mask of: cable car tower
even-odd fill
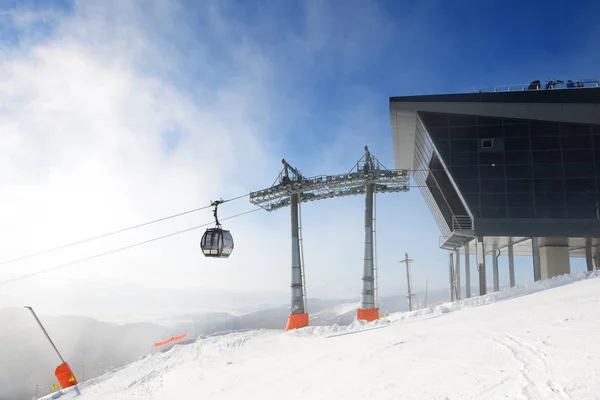
[[[324,175],[307,178],[283,159],[284,168],[270,188],[249,193],[250,202],[270,212],[290,205],[291,211],[292,257],[291,304],[291,311],[285,331],[309,326],[304,283],[304,276],[299,236],[299,203],[331,198],[365,194],[365,233],[361,305],[357,312],[357,319],[371,321],[379,318],[379,313],[376,296],[373,236],[373,201],[375,193],[405,192],[409,190],[409,170],[387,170],[370,152],[365,145],[365,153],[349,173],[334,175]]]

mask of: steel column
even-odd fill
[[[456,299],[456,295],[455,297],[456,291],[455,292],[456,284],[455,286],[454,261],[454,253],[450,251],[449,254],[449,279],[450,285],[451,301],[455,301]]]
[[[514,252],[513,245],[511,242],[508,246],[508,257],[509,271],[509,275],[510,287],[515,287],[515,282],[514,261]]]
[[[461,300],[461,274],[460,267],[461,269],[460,253],[460,247],[459,247],[455,249],[456,253],[456,265],[455,270],[456,292],[456,298],[457,300]]]
[[[366,187],[365,214],[364,248],[362,297],[361,298],[361,309],[368,310],[372,310],[377,308],[375,301],[374,268],[373,255],[373,201],[374,185],[369,183]]]
[[[483,240],[483,238],[478,238],[477,245],[477,261],[478,267],[477,267],[479,274],[479,288],[480,296],[487,294],[486,281],[485,250]]]
[[[498,250],[494,250],[493,257],[493,284],[494,292],[498,292],[499,290],[499,274],[498,259],[500,255],[500,251]]]
[[[298,194],[292,194],[290,199],[291,217],[292,254],[292,266],[291,289],[292,294],[291,303],[291,314],[305,314],[305,302],[303,288],[301,259],[299,245],[299,231],[298,202]]]
[[[465,253],[465,280],[466,298],[470,298],[471,296],[470,267],[470,257],[469,242],[464,243]]]
[[[532,237],[532,241],[533,269],[534,281],[538,281],[541,280],[541,266],[539,246],[539,238],[535,237]]]
[[[586,241],[586,249],[585,247],[586,259],[587,271],[591,271],[590,272],[594,270],[594,266],[592,250],[592,241],[589,237]]]

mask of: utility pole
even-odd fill
[[[426,280],[425,295],[424,308],[428,307],[427,306],[427,302],[428,286],[428,278],[427,276]]]
[[[407,296],[409,304],[409,311],[413,311],[412,304],[412,299],[414,295],[413,294],[411,289],[410,262],[415,261],[413,260],[408,258],[408,254],[406,252],[405,255],[405,259],[399,262],[401,262],[405,263],[406,267],[407,282],[408,292],[408,296]]]

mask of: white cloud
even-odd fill
[[[51,9],[50,36],[27,36],[28,29],[50,12],[19,11],[11,14],[21,32],[19,47],[12,46],[0,64],[0,208],[2,253],[0,261],[207,204],[218,197],[229,198],[271,185],[281,167],[283,157],[310,173],[336,173],[341,164],[352,165],[375,130],[388,129],[386,121],[369,122],[379,117],[361,102],[342,113],[353,118],[332,124],[328,143],[339,147],[335,152],[315,145],[314,151],[327,153],[308,166],[295,151],[307,143],[297,132],[304,130],[309,134],[320,122],[302,102],[310,98],[294,91],[300,82],[310,88],[312,78],[302,74],[309,58],[295,70],[289,61],[300,61],[301,56],[287,58],[298,43],[284,35],[276,44],[278,51],[269,51],[269,44],[257,42],[226,9],[212,5],[199,4],[194,18],[181,18],[189,12],[176,3],[159,0],[144,3],[115,1],[77,3],[73,11],[61,14]],[[2,286],[0,305],[38,304],[47,308],[41,312],[70,313],[75,310],[103,311],[118,309],[119,298],[128,284],[134,293],[152,293],[184,308],[198,305],[171,299],[165,291],[181,288],[211,292],[253,292],[258,299],[288,298],[290,268],[289,209],[271,213],[261,212],[222,222],[234,235],[237,247],[229,261],[204,259],[198,245],[203,229]],[[308,296],[331,296],[361,295],[363,199],[357,198],[304,207]],[[211,210],[206,211],[77,247],[12,264],[0,265],[0,282],[9,279],[210,221]],[[324,54],[341,40],[315,19],[306,38]],[[397,283],[402,271],[396,271],[397,248],[390,247],[382,254],[382,271],[391,271],[383,278]],[[219,212],[222,217],[250,210],[253,206],[245,199],[223,205]],[[399,235],[398,227],[410,210],[387,216],[388,235]],[[357,49],[349,45],[336,53],[340,62],[356,60]],[[345,130],[357,146],[341,145]],[[355,42],[361,48],[370,43],[367,37]],[[140,294],[139,312],[151,312],[144,305]],[[359,29],[353,36],[370,35],[369,30]],[[380,285],[395,293],[395,283]],[[352,21],[360,21],[358,10],[350,15]],[[370,5],[369,15],[378,15]]]
[[[220,196],[226,198],[247,193],[266,165],[265,155],[272,147],[266,134],[265,88],[262,84],[265,62],[258,57],[255,64],[251,48],[238,48],[236,57],[243,58],[243,65],[234,65],[235,74],[224,76],[220,84],[197,76],[194,89],[185,90],[159,73],[175,68],[176,59],[161,58],[161,49],[154,48],[140,15],[145,13],[135,2],[102,2],[103,6],[86,3],[79,6],[73,15],[63,15],[51,36],[36,42],[26,51],[11,51],[0,66],[3,82],[0,89],[0,216],[2,223],[3,260],[203,205]],[[36,301],[55,290],[69,290],[69,285],[83,285],[95,291],[105,280],[134,282],[146,286],[177,286],[216,287],[227,290],[241,290],[268,266],[255,265],[253,273],[240,259],[233,258],[226,273],[216,261],[204,259],[200,254],[198,242],[204,228],[181,238],[176,238],[14,283],[13,296],[29,303],[40,293]],[[0,267],[0,281],[212,220],[210,209],[202,213],[87,245]],[[151,18],[155,31],[176,21],[167,19],[176,14],[162,13],[170,3],[157,1]],[[253,208],[245,199],[223,207],[222,216]],[[26,17],[16,12],[11,16],[18,21],[34,19],[28,9]],[[204,66],[218,75],[219,63]],[[169,134],[178,139],[168,147],[165,143]],[[258,220],[255,228],[260,232],[265,229]],[[250,164],[255,175],[247,175]],[[147,62],[161,62],[157,68]]]

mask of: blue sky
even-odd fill
[[[39,110],[41,94],[59,103],[62,111],[59,121],[54,113],[47,124],[14,131],[28,145],[18,150],[54,169],[32,166],[31,176],[55,177],[52,182],[80,182],[66,179],[73,169],[65,160],[97,150],[88,143],[106,143],[105,150],[84,160],[97,160],[103,167],[89,165],[87,181],[109,182],[107,160],[123,176],[125,188],[134,183],[143,187],[128,192],[132,203],[125,206],[111,182],[101,192],[115,198],[96,204],[100,211],[121,210],[122,219],[99,218],[95,223],[77,225],[84,214],[74,215],[71,230],[55,237],[57,244],[196,206],[219,196],[226,198],[271,184],[281,169],[281,158],[286,158],[306,175],[347,172],[361,155],[365,143],[386,166],[394,167],[389,123],[389,96],[473,91],[488,86],[528,83],[536,79],[597,77],[598,57],[594,51],[600,38],[600,28],[594,23],[600,4],[592,1],[546,3],[541,1],[169,1],[164,0],[122,2],[18,1],[0,0],[1,71],[15,89],[0,100],[9,106],[4,115],[6,126],[26,126],[21,107],[27,103],[30,110]],[[313,295],[330,295],[328,288],[341,287],[333,296],[360,294],[362,198],[344,199],[305,207],[307,276]],[[397,293],[406,286],[398,261],[407,250],[414,259],[414,280],[423,283],[428,276],[433,287],[444,288],[447,280],[447,253],[437,248],[439,232],[418,191],[379,197],[381,289],[388,294]],[[258,234],[274,234],[273,246],[282,247],[281,254],[269,260],[284,266],[252,274],[252,268],[232,269],[227,274],[198,275],[197,279],[230,290],[233,269],[241,288],[248,279],[258,279],[266,289],[287,292],[288,211],[250,217],[243,223],[231,222],[239,230],[239,251]],[[31,130],[39,129],[42,138],[48,124],[55,124],[63,142],[72,152],[52,160],[53,154],[40,148]],[[518,284],[533,279],[528,260],[517,261]],[[85,85],[84,109],[71,97],[59,98],[66,86],[75,92]],[[47,247],[44,242],[14,245],[14,255]],[[253,265],[265,264],[259,253],[245,256]],[[505,260],[501,262],[501,279],[507,283]],[[232,211],[246,211],[248,204],[232,206]],[[161,254],[175,251],[166,244],[160,248]],[[21,159],[13,175],[24,173]],[[166,198],[166,186],[179,197]],[[46,69],[49,76],[31,84]],[[86,120],[71,120],[89,110]],[[190,266],[186,274],[203,274]],[[103,97],[106,86],[116,90]],[[88,109],[98,106],[99,117]],[[573,262],[574,269],[583,267],[580,261]],[[106,132],[127,132],[120,135],[108,135]],[[64,197],[55,201],[68,204]]]

